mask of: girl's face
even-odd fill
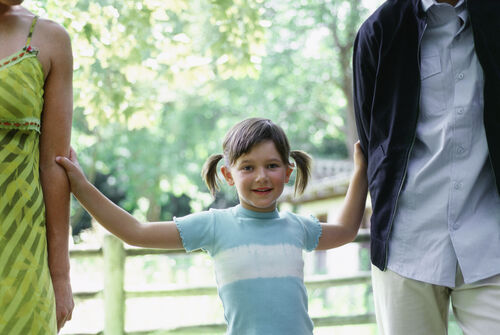
[[[228,184],[236,186],[241,206],[247,209],[259,212],[267,212],[275,210],[277,200],[282,193],[285,185],[289,180],[293,167],[283,162],[280,155],[272,141],[264,141],[254,146],[250,152],[239,157],[229,168],[222,166],[221,171]]]

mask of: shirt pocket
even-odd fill
[[[426,55],[421,58],[421,68],[420,72],[421,76],[421,84],[420,101],[421,111],[425,116],[426,114],[433,115],[439,115],[446,107],[445,91],[443,84],[443,78],[440,55],[437,54],[433,55]]]

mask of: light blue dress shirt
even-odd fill
[[[471,26],[464,0],[459,1],[455,7],[432,0],[422,0],[423,7],[427,14],[427,24],[421,41],[420,58],[421,86],[420,111],[415,138],[409,160],[405,183],[398,201],[398,206],[390,238],[388,268],[405,277],[442,286],[455,287],[455,277],[458,264],[463,274],[465,283],[471,283],[500,273],[500,198],[495,187],[494,177],[489,157],[483,121],[483,72],[475,52]]]

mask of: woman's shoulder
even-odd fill
[[[8,29],[10,35],[22,36],[22,39],[26,37],[29,31],[29,28],[32,23],[35,16],[32,12],[21,6],[14,6],[9,10],[5,12],[0,15],[0,26],[2,30]]]
[[[72,71],[72,64],[73,60],[70,36],[64,27],[60,24],[50,19],[40,17],[37,21],[34,30],[31,44],[35,49],[39,50],[38,56],[43,66],[46,75],[51,72],[54,67],[59,67],[66,72]]]
[[[69,39],[69,35],[66,30],[63,26],[50,19],[39,16],[33,12],[22,6],[14,6],[4,20],[13,20],[20,28],[20,29],[24,30],[32,24],[37,16],[36,23],[33,34],[39,33],[43,36],[48,36],[52,39]]]
[[[34,32],[34,41],[37,40],[45,44],[52,46],[66,47],[70,46],[70,37],[66,29],[60,24],[50,19],[46,18],[40,17],[37,21]]]

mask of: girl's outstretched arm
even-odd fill
[[[75,151],[71,148],[69,158],[57,156],[56,162],[62,166],[66,171],[72,192],[84,208],[102,225],[109,231],[121,239],[128,244],[142,247],[172,249],[181,249],[183,246],[179,233],[174,222],[157,222],[141,223],[126,211],[116,205],[105,196],[87,180],[78,162]]]
[[[367,164],[358,141],[355,145],[354,152],[354,173],[350,181],[349,187],[339,216],[336,224],[322,224],[322,233],[318,244],[317,249],[321,250],[333,248],[340,246],[353,241],[357,234],[364,214],[366,201],[368,184],[366,172],[367,168]]]

